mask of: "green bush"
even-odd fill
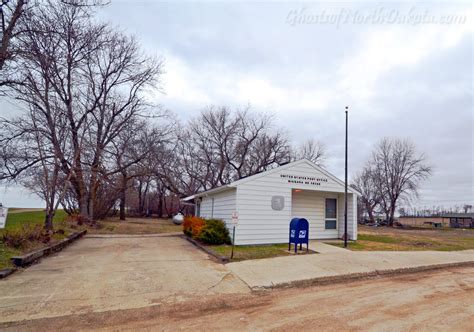
[[[199,240],[207,244],[215,245],[226,244],[230,244],[231,242],[228,229],[226,228],[225,224],[222,220],[214,219],[205,220],[207,221],[201,232],[199,236]]]

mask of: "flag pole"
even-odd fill
[[[348,235],[347,231],[348,225],[347,220],[348,200],[347,202],[348,196],[348,112],[349,106],[345,106],[345,122],[346,120],[345,127],[345,186],[344,207],[344,247],[347,248],[347,241]]]

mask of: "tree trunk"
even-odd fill
[[[147,182],[144,189],[142,198],[143,200],[143,206],[141,212],[141,216],[147,216],[148,214],[149,201],[148,196],[149,186],[149,182]]]
[[[44,226],[45,230],[50,231],[54,230],[53,229],[53,224],[54,212],[47,208],[45,217]]]
[[[123,175],[122,173],[122,180],[120,196],[120,220],[124,221],[125,220],[126,220],[125,208],[126,206],[126,196],[127,184],[127,180],[126,175]]]
[[[79,212],[80,216],[86,220],[89,220],[88,204],[88,200],[87,196],[83,193],[79,196]]]
[[[371,204],[366,204],[366,208],[369,218],[369,219],[371,223],[375,223],[375,219],[373,213],[373,208],[369,205]]]
[[[160,193],[158,196],[158,218],[162,218],[163,216],[163,199],[164,199],[162,194]]]
[[[169,217],[171,216],[169,210],[167,202],[167,200],[166,195],[163,200],[163,208],[166,213],[166,216]],[[169,197],[169,195],[167,196]],[[167,199],[169,200],[169,198]]]
[[[89,189],[89,205],[88,203],[89,220],[94,224],[95,222],[95,205],[97,197],[97,193],[99,186],[99,181],[98,174],[99,172],[98,165],[96,165],[91,167],[91,175]]]
[[[126,220],[125,205],[125,194],[123,193],[121,193],[120,204],[120,210],[119,214],[120,216],[120,220],[124,221]]]
[[[74,190],[76,194],[77,200],[79,207],[79,215],[85,220],[89,220],[88,198],[85,184],[83,178],[82,168],[76,167],[75,171],[74,171],[76,175],[73,181]]]
[[[138,189],[137,187],[138,199],[138,212],[137,210],[139,216],[142,212],[142,182],[143,181],[139,180]]]
[[[392,226],[393,228],[394,218],[395,208],[395,204],[394,203],[390,209],[389,222],[389,226]]]

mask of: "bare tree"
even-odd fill
[[[234,178],[241,178],[255,173],[265,169],[270,165],[274,164],[274,160],[279,161],[280,155],[272,155],[279,152],[273,150],[280,148],[280,144],[282,140],[286,140],[286,137],[280,140],[280,134],[277,130],[272,138],[269,134],[269,129],[272,125],[272,117],[265,114],[253,114],[248,107],[246,110],[237,112],[227,131],[228,136],[223,145],[223,149],[226,161],[231,168],[231,172],[235,174]],[[260,155],[255,154],[255,148],[262,148]],[[273,138],[274,142],[270,142]]]
[[[114,31],[106,25],[98,23],[93,19],[91,8],[87,6],[74,6],[50,1],[47,6],[39,6],[24,14],[28,19],[22,20],[24,33],[16,39],[23,52],[15,60],[18,70],[13,74],[21,84],[10,84],[10,94],[33,111],[29,115],[21,118],[3,119],[2,126],[7,129],[1,133],[3,166],[0,177],[14,179],[35,165],[48,165],[48,172],[53,164],[51,160],[57,161],[60,167],[60,178],[67,179],[75,195],[79,212],[83,217],[91,220],[95,218],[94,207],[98,201],[99,191],[105,195],[113,187],[105,186],[117,173],[110,174],[111,155],[107,150],[134,119],[151,114],[144,90],[158,86],[162,65],[161,61],[143,55],[134,39]],[[41,143],[50,154],[40,154],[30,142],[37,132],[41,133]],[[55,122],[57,118],[62,119],[61,126]],[[41,124],[41,128],[35,127],[34,122]]]
[[[200,116],[193,119],[186,126],[181,129],[178,139],[176,152],[178,156],[176,168],[178,172],[173,172],[175,179],[167,179],[173,182],[169,186],[175,192],[183,195],[192,194],[199,190],[207,190],[230,182],[271,168],[290,160],[290,150],[287,135],[280,129],[273,126],[272,117],[264,114],[252,112],[249,108],[242,110],[233,111],[226,107],[217,107],[211,106],[201,112]]]
[[[112,154],[116,164],[107,172],[105,176],[116,174],[120,175],[119,183],[118,187],[120,200],[119,206],[120,220],[125,220],[125,211],[127,195],[127,191],[133,186],[133,179],[137,178],[141,181],[147,182],[145,191],[147,192],[153,176],[160,178],[160,172],[163,166],[162,163],[166,161],[167,148],[170,143],[170,138],[174,131],[173,126],[151,126],[144,120],[136,121],[130,120],[125,130],[113,141],[110,153]],[[161,184],[156,178],[155,180]]]
[[[6,1],[0,1],[1,32],[2,31],[0,50],[0,71],[2,70],[6,61],[12,58],[15,52],[12,49],[12,41],[15,37],[18,32],[18,23],[22,15],[27,2],[26,0]]]
[[[371,165],[366,165],[359,174],[355,177],[351,186],[361,193],[360,199],[366,212],[368,213],[369,219],[372,223],[375,222],[374,212],[377,207],[381,202],[381,193],[379,183],[374,171],[370,166]]]
[[[463,207],[464,213],[467,213],[471,211],[473,207],[471,204],[465,204]]]
[[[201,112],[200,116],[191,120],[186,131],[189,136],[184,139],[187,145],[186,149],[190,151],[194,148],[188,145],[195,145],[197,149],[196,154],[192,157],[198,159],[201,169],[198,179],[201,183],[203,189],[208,189],[230,182],[231,176],[231,168],[226,157],[226,148],[236,131],[237,121],[232,115],[231,111],[227,107],[216,108],[212,106]]]
[[[312,138],[307,140],[300,145],[293,151],[292,155],[292,159],[295,160],[303,159],[307,159],[316,164],[320,166],[323,166],[326,158],[327,152],[325,144]]]
[[[425,156],[421,153],[417,152],[414,144],[407,140],[403,140],[394,138],[384,138],[378,144],[373,152],[372,157],[373,176],[378,184],[381,195],[381,204],[390,225],[393,225],[395,211],[400,200],[407,199],[418,195],[418,190],[420,182],[428,178],[431,174],[432,170],[431,166],[427,164]]]

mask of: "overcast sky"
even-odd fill
[[[100,18],[137,37],[146,52],[164,58],[166,72],[163,78],[163,94],[156,93],[155,100],[184,120],[198,114],[207,105],[250,106],[255,110],[274,114],[277,125],[286,129],[295,144],[312,137],[326,143],[329,153],[326,168],[342,179],[344,170],[344,105],[350,105],[350,175],[355,174],[367,159],[374,144],[384,136],[410,138],[434,167],[433,177],[423,185],[417,206],[452,205],[474,202],[474,175],[473,47],[472,8],[470,2],[437,4],[403,2],[386,4],[372,3],[343,3],[233,2],[229,3],[207,2],[112,1],[111,5],[99,11]],[[0,201],[10,206],[42,206],[42,202],[14,187],[0,192]],[[2,105],[0,115],[13,109]]]

